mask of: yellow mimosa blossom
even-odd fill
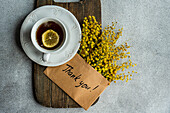
[[[101,24],[99,24],[94,16],[89,16],[84,18],[82,26],[82,38],[80,48],[78,52],[81,56],[81,57],[85,59],[87,63],[89,63],[94,69],[100,73],[109,81],[114,81],[115,84],[117,80],[122,80],[122,81],[126,79],[126,83],[127,81],[132,79],[128,76],[132,77],[132,74],[133,73],[138,73],[133,71],[132,72],[132,73],[129,72],[127,73],[130,75],[125,75],[125,73],[119,73],[130,67],[133,67],[137,65],[135,64],[133,64],[131,60],[131,59],[128,60],[128,62],[124,62],[121,64],[118,63],[118,61],[125,58],[131,58],[130,53],[131,52],[125,52],[131,46],[129,46],[126,41],[125,43],[118,46],[115,45],[118,39],[122,36],[122,32],[123,28],[119,29],[116,32],[115,27],[117,23],[118,22],[112,22],[112,24],[110,27],[109,25],[102,30]]]

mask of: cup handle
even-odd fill
[[[50,54],[51,53],[43,53],[42,59],[45,63],[46,62],[49,60]]]

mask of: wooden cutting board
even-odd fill
[[[48,78],[43,73],[46,67],[38,65],[39,64],[33,63],[33,86],[35,98],[37,102],[44,106],[56,108],[79,108],[80,106],[55,84]],[[37,0],[36,3],[36,8],[45,5],[55,5],[63,7],[72,12],[79,22],[81,26],[82,22],[83,24],[83,18],[88,16],[90,15],[95,16],[98,22],[101,23],[101,5],[100,0],[81,0],[78,2],[61,3],[57,3],[52,0]],[[94,104],[93,105],[97,102],[99,98],[98,98]]]

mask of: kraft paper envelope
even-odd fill
[[[54,67],[47,67],[45,71],[44,72],[48,77],[64,91],[72,98],[81,106],[86,110],[90,107],[104,90],[110,83],[106,78],[99,73],[85,61],[82,57],[77,54],[76,54],[73,59],[66,63],[60,66]]]

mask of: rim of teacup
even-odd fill
[[[64,24],[63,24],[61,20],[57,19],[57,18],[56,18],[47,17],[43,18],[37,21],[33,26],[31,32],[31,39],[34,46],[41,52],[46,53],[50,53],[55,52],[63,48],[67,40],[68,33],[66,28]],[[63,30],[65,39],[64,40],[60,46],[56,48],[51,50],[45,49],[39,46],[39,45],[36,38],[36,34],[37,30],[39,27],[41,25],[46,22],[49,22],[47,21],[52,21],[58,24]]]

